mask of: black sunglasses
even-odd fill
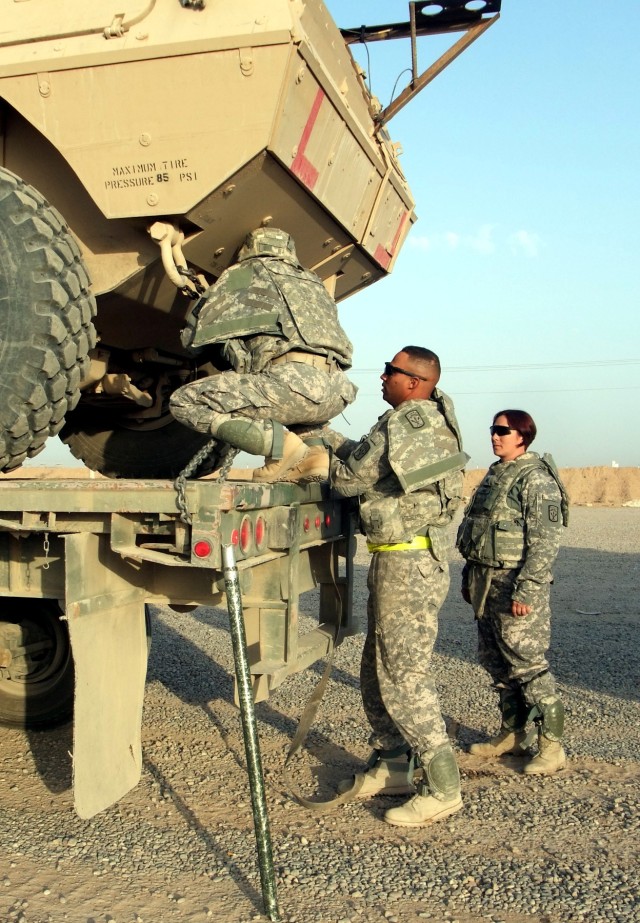
[[[397,373],[405,375],[412,378],[415,378],[422,381],[428,381],[428,379],[393,365],[389,362],[385,362],[383,374],[388,377]]]
[[[508,426],[500,425],[493,424],[490,428],[491,435],[507,436],[511,432],[520,432],[515,429]]]

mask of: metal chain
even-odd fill
[[[192,518],[188,508],[186,493],[187,480],[213,452],[214,448],[221,444],[217,439],[211,439],[197,452],[175,479],[174,484],[177,496],[176,501],[180,514],[180,519],[187,524],[191,524]],[[225,481],[234,459],[239,450],[226,444],[220,452],[220,458],[225,460],[219,471],[219,481]]]
[[[234,460],[240,450],[227,444],[224,454],[224,461],[219,471],[218,481],[223,482],[226,480],[230,471]]]
[[[211,454],[214,448],[218,443],[216,439],[211,439],[196,453],[177,477],[174,482],[174,486],[176,490],[177,496],[176,502],[180,512],[180,517],[183,522],[190,524],[192,519],[188,509],[186,494],[186,484],[187,480]]]
[[[42,566],[43,570],[48,570],[50,566],[49,561],[49,554],[50,548],[49,533],[45,531],[44,536],[43,547],[45,558],[44,564]]]

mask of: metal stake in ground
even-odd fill
[[[247,651],[239,578],[232,544],[222,547],[226,596],[229,615],[236,677],[250,787],[263,900],[267,914],[272,921],[279,921],[271,841],[269,829],[262,769]]]

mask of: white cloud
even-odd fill
[[[425,236],[410,235],[409,240],[409,246],[415,249],[424,251],[428,251],[432,249],[432,240]]]
[[[532,257],[537,257],[540,251],[541,243],[539,236],[535,233],[524,230],[519,230],[510,236],[509,241],[512,251],[523,253],[527,256]]]
[[[494,226],[488,224],[480,227],[473,237],[468,238],[469,244],[473,250],[485,254],[490,254],[495,252],[496,247],[493,238],[493,234]]]
[[[467,249],[483,255],[490,255],[495,253],[506,244],[512,253],[534,258],[538,256],[543,245],[539,235],[534,232],[522,229],[512,233],[506,237],[496,240],[495,235],[495,225],[487,223],[479,227],[474,233],[466,234],[451,230],[441,232],[430,235],[409,236],[409,246],[413,249],[428,252],[440,250],[450,250]]]
[[[451,250],[455,249],[460,245],[462,238],[460,234],[452,231],[447,231],[442,233],[433,235],[429,237],[425,236],[409,236],[409,245],[414,249],[425,251],[429,251],[446,248]]]

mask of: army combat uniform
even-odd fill
[[[192,349],[216,345],[223,360],[232,369],[183,386],[170,399],[172,415],[186,426],[211,435],[246,452],[278,460],[286,453],[294,465],[307,449],[296,435],[283,429],[283,424],[306,435],[344,410],[358,391],[343,372],[351,366],[352,346],[338,320],[336,305],[317,275],[300,267],[292,239],[285,232],[269,228],[250,233],[238,255],[238,262],[223,273],[194,312],[183,335],[183,344]],[[281,475],[286,470],[280,465],[273,465],[271,471]]]
[[[468,505],[458,533],[457,545],[466,562],[463,572],[463,594],[470,600],[477,618],[479,662],[489,673],[500,696],[502,726],[500,734],[487,744],[474,744],[470,750],[478,755],[489,756],[511,753],[522,755],[528,741],[525,729],[529,717],[538,723],[541,754],[549,741],[558,745],[562,736],[564,712],[547,659],[550,637],[550,588],[553,565],[559,549],[562,527],[566,522],[568,505],[565,491],[550,456],[539,457],[535,452],[528,451],[511,461],[493,463]],[[530,606],[532,610],[526,616],[513,616],[511,607],[514,601]],[[542,759],[525,766],[526,772],[549,772]],[[556,749],[556,762],[564,763],[565,756]]]
[[[419,758],[424,778],[423,794],[428,792],[443,806],[435,812],[450,813],[461,806],[458,768],[446,732],[430,662],[437,634],[438,614],[449,587],[448,553],[449,549],[448,526],[461,501],[464,467],[466,460],[451,400],[436,388],[431,400],[408,400],[381,416],[368,435],[358,443],[331,431],[328,439],[335,453],[331,463],[331,488],[343,497],[358,496],[361,527],[372,555],[368,578],[368,626],[361,664],[361,689],[364,709],[372,729],[371,743],[375,750],[364,786],[355,797],[415,791],[407,782],[407,760],[411,754]],[[384,785],[380,787],[380,763],[385,774]],[[394,821],[393,809],[384,816],[389,823]]]

